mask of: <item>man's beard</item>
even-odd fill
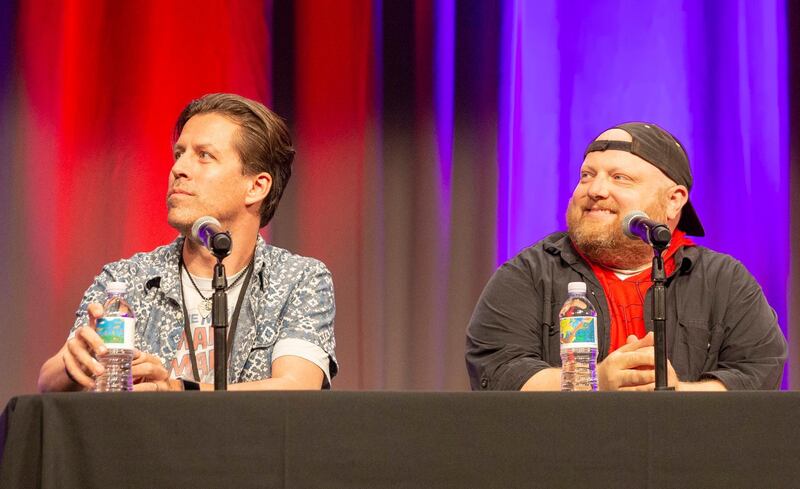
[[[634,270],[647,264],[653,259],[653,250],[649,245],[638,239],[630,239],[623,233],[622,224],[624,216],[620,214],[618,206],[607,203],[601,206],[614,212],[616,217],[612,222],[606,223],[592,222],[582,218],[584,209],[571,200],[567,212],[568,233],[573,243],[584,256],[594,263],[610,268],[625,270]],[[666,222],[666,208],[659,196],[656,202],[644,210],[650,218],[659,222]]]

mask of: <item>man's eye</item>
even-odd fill
[[[199,156],[203,159],[213,159],[213,157],[209,152],[205,151],[201,151],[199,154]]]
[[[177,150],[173,152],[173,157],[174,161],[177,161],[180,157],[182,154],[182,152]]]

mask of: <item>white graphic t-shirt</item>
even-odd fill
[[[200,379],[195,379],[193,372],[188,342],[184,331],[181,335],[176,354],[170,365],[171,378],[183,378],[210,384],[214,384],[214,333],[210,308],[210,302],[204,305],[204,300],[191,281],[186,270],[182,268],[181,273],[182,290],[190,325]],[[329,365],[329,356],[322,348],[309,342],[298,339],[284,339],[277,342],[273,351],[272,360],[287,355],[298,356],[314,363],[323,371],[328,382],[330,382]],[[246,267],[234,275],[227,277],[228,284],[236,283],[227,291],[228,313],[228,322],[230,326],[244,279],[236,280],[247,271]],[[213,294],[212,279],[199,277],[192,275],[191,277],[202,295],[210,300]]]
[[[214,383],[214,333],[210,306],[203,307],[204,300],[200,295],[190,280],[187,271],[182,268],[181,275],[182,289],[194,345],[200,379],[194,378],[189,350],[189,344],[184,331],[178,344],[176,356],[172,361],[171,368],[171,377],[190,379],[204,383]],[[228,321],[230,325],[237,301],[242,289],[242,280],[239,280],[233,287],[227,290],[228,314]],[[213,294],[212,279],[193,276],[193,279],[203,296],[210,299]],[[246,268],[232,276],[228,277],[228,284],[233,283],[242,274],[246,272]]]

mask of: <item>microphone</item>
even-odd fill
[[[208,249],[217,257],[224,257],[230,254],[232,246],[232,240],[229,232],[222,230],[221,225],[218,220],[210,216],[204,216],[197,219],[194,223],[192,227],[191,233],[194,240]]]
[[[650,219],[647,214],[641,211],[633,211],[626,216],[622,223],[622,229],[625,235],[632,239],[640,239],[652,246],[663,249],[667,247],[671,239],[671,232],[669,228],[666,224],[656,222]]]

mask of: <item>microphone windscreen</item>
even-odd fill
[[[644,211],[635,210],[626,215],[622,222],[622,229],[624,234],[628,237],[633,239],[637,239],[639,237],[631,231],[631,222],[636,218],[642,218],[649,219],[648,215]]]
[[[209,216],[204,216],[197,219],[193,224],[191,233],[193,238],[201,244],[206,245],[204,238],[205,237],[200,235],[202,229],[207,226],[210,225],[220,228],[221,227],[220,223],[216,218]]]

